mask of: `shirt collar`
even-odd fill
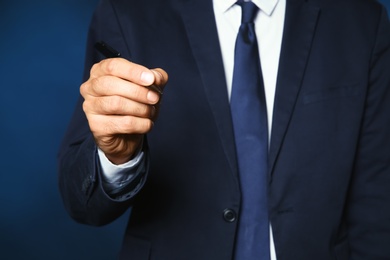
[[[252,0],[252,2],[258,6],[266,15],[271,16],[279,0]],[[237,1],[238,0],[213,0],[215,3],[216,10],[215,11],[224,13],[225,12],[229,10]]]

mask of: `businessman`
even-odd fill
[[[217,260],[230,259],[327,260],[390,259],[390,24],[384,8],[374,0],[254,0],[250,3],[232,0],[102,0],[96,10],[89,32],[84,81],[80,88],[81,96],[59,152],[59,186],[66,209],[77,222],[93,225],[104,225],[116,219],[128,209],[132,208],[120,255],[121,259],[204,259]],[[103,40],[122,54],[120,58],[106,58],[94,48],[95,43]]]

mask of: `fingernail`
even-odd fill
[[[157,102],[159,98],[158,94],[152,91],[148,91],[147,96],[147,98],[150,102],[155,103]]]
[[[149,85],[153,83],[154,81],[154,74],[151,72],[142,72],[141,75],[141,79],[144,83]]]

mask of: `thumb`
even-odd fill
[[[154,68],[156,69],[151,69],[152,73],[154,74],[155,78],[153,85],[154,85],[162,92],[168,80],[168,74],[163,69],[159,68]]]

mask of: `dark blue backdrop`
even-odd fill
[[[58,147],[78,96],[82,72],[86,34],[92,12],[98,0],[38,0],[34,1],[18,0],[0,1],[0,151],[0,259],[114,259],[120,247],[126,216],[107,226],[99,228],[89,227],[75,223],[69,218],[64,209],[57,188],[56,155]],[[390,0],[381,1],[390,9]]]
[[[71,115],[79,92],[78,88],[82,75],[86,34],[91,16],[98,0],[38,0],[34,1],[16,0],[0,1],[0,163],[0,259],[114,259],[119,249],[125,222],[125,217],[104,228],[89,227],[75,223],[64,210],[57,187],[56,156],[59,144]]]

